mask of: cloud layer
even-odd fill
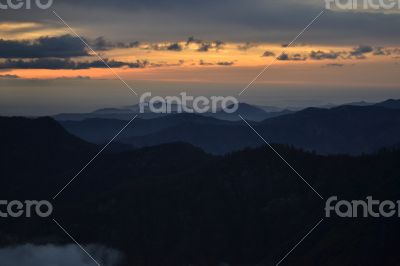
[[[13,60],[9,59],[5,61],[0,63],[0,69],[49,69],[53,70],[62,69],[76,70],[80,69],[101,68],[105,68],[109,67],[114,68],[120,68],[124,67],[129,68],[143,68],[149,64],[147,61],[126,62],[111,60],[104,60],[107,64],[100,60],[92,61],[90,62],[86,61],[82,62],[78,62],[67,59],[65,59],[39,58],[41,59],[27,60]]]
[[[254,0],[249,4],[244,5],[242,0],[197,1],[193,0],[172,0],[168,1],[156,0],[116,0],[112,1],[102,0],[65,0],[55,2],[53,7],[74,29],[78,28],[87,35],[93,38],[97,36],[105,36],[120,41],[126,41],[130,39],[145,41],[179,40],[191,33],[206,39],[219,39],[232,41],[251,42],[259,41],[266,42],[290,42],[325,6],[324,1],[310,0]],[[346,12],[326,11],[300,38],[308,42],[349,44],[376,42],[382,45],[393,45],[400,40],[399,27],[400,17],[398,13],[392,14],[357,12]],[[53,26],[61,26],[59,19],[43,10],[3,10],[0,21],[24,21],[28,18],[33,22],[46,23]]]
[[[2,265],[13,266],[90,266],[96,266],[96,263],[92,260],[80,249],[76,245],[56,246],[52,245],[38,246],[27,244],[25,245],[0,249],[0,260]],[[117,251],[100,246],[91,245],[84,248],[103,266],[116,266],[118,262],[122,259],[121,253]]]
[[[65,58],[87,56],[89,55],[87,51],[85,46],[79,38],[68,35],[65,35],[57,37],[42,37],[36,40],[32,41],[28,41],[6,40],[0,39],[0,58],[46,58],[50,57],[61,58]]]

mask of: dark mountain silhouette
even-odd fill
[[[228,113],[222,110],[221,110],[214,114],[210,113],[206,113],[205,116],[209,116],[223,120],[236,121],[241,121],[239,114],[246,119],[253,121],[261,121],[269,118],[276,117],[294,112],[288,110],[284,110],[271,112],[267,112],[260,107],[253,106],[245,103],[239,103],[237,111],[233,113]],[[232,110],[234,105],[227,106],[228,110]]]
[[[267,139],[277,143],[288,143],[309,150],[314,150],[322,154],[335,153],[343,153],[356,154],[373,152],[380,148],[392,145],[399,142],[400,124],[400,111],[396,110],[372,106],[363,107],[349,106],[344,106],[330,109],[319,109],[311,108],[298,112],[295,114],[267,120],[255,127],[262,132]]]
[[[285,108],[275,106],[259,105],[254,105],[257,107],[267,112],[279,112],[285,110]],[[293,109],[287,108],[291,110]]]
[[[382,102],[375,103],[363,101],[358,102],[354,102],[346,104],[344,105],[361,106],[376,106],[388,108],[393,109],[400,109],[400,100],[396,99],[389,99]]]
[[[96,159],[54,202],[55,212],[53,217],[57,219],[79,238],[80,244],[97,243],[118,249],[124,253],[126,258],[122,266],[135,265],[247,265],[276,265],[307,233],[324,215],[324,202],[268,147],[249,149],[223,156],[207,155],[199,149],[185,143],[171,143],[164,145],[114,154],[106,153]],[[2,147],[2,155],[14,150],[26,150],[13,155],[14,164],[10,165],[0,160],[1,172],[2,198],[25,199],[50,197],[70,180],[69,169],[75,166],[70,164],[84,154],[91,154],[90,145],[73,137],[50,119],[22,120],[18,118],[0,119],[1,132],[13,146]],[[368,196],[381,200],[398,199],[400,183],[399,150],[387,149],[374,154],[357,157],[345,156],[322,156],[284,146],[272,144],[279,153],[326,199],[334,194],[343,200],[364,199]],[[400,231],[397,218],[378,219],[374,218],[340,219],[336,217],[326,219],[283,261],[288,265],[363,265],[367,266],[384,265],[395,265],[398,258],[396,250]],[[67,243],[71,241],[56,225],[52,225],[51,219],[1,219],[0,244],[4,246],[24,243],[57,244]],[[21,143],[22,132],[18,133],[19,129],[39,135],[44,132],[48,132],[40,139],[29,137]],[[34,166],[26,165],[37,154],[44,159]],[[307,110],[301,115],[306,116],[314,110]],[[63,154],[63,157],[54,159],[54,154]],[[62,159],[64,163],[49,164]],[[56,144],[61,141],[70,145]],[[46,145],[38,150],[39,144]]]
[[[377,106],[393,109],[400,109],[400,100],[390,99],[388,100],[387,100],[383,102],[375,104],[375,106]]]
[[[175,115],[171,115],[152,119],[143,119],[139,115],[128,128],[121,133],[119,140],[125,143],[130,143],[129,141],[125,141],[126,139],[137,136],[142,136],[151,134],[162,131],[162,130],[175,127],[184,123],[192,123],[200,125],[208,125],[212,126],[217,125],[234,125],[235,123],[192,114],[179,114]],[[63,127],[69,132],[87,141],[97,143],[105,143],[110,139],[120,130],[126,125],[127,121],[123,120],[107,119],[87,119],[82,121],[60,121]]]
[[[375,104],[375,103],[368,102],[364,101],[356,101],[358,102],[353,102],[344,104],[344,106],[350,105],[351,106],[371,106]]]
[[[67,113],[59,114],[52,117],[58,121],[80,121],[88,119],[106,119],[125,120],[127,121],[132,119],[136,114],[140,113],[136,111],[132,111],[126,112],[122,110],[118,109],[116,110],[109,110],[105,111],[103,110],[99,110],[89,113]],[[149,119],[161,117],[165,116],[165,114],[147,113],[141,115],[142,119]]]
[[[261,143],[257,137],[250,132],[248,128],[245,127],[237,121],[237,125],[223,125],[201,124],[190,122],[185,122],[148,135],[129,138],[121,141],[134,145],[136,147],[143,147],[157,145],[174,142],[186,142],[201,148],[206,151],[215,154],[222,154],[237,150],[243,149],[247,147],[260,146]]]
[[[72,177],[77,168],[83,167],[82,162],[86,161],[98,151],[98,147],[88,143],[66,132],[64,128],[51,118],[43,118],[31,119],[19,117],[5,118],[7,117],[0,117],[0,139],[3,141],[0,149],[0,168],[2,172],[1,176],[3,177],[1,185],[4,189],[1,196],[6,199],[10,192],[26,191],[26,197],[35,195],[42,197],[48,196],[45,192],[47,186],[54,186],[57,182],[56,177],[63,175]],[[25,185],[29,184],[37,188],[28,192],[27,189],[20,186],[21,181]],[[42,183],[42,186],[35,186]]]
[[[92,148],[95,146],[85,142],[73,135],[66,132],[64,128],[52,118],[46,117],[34,119],[19,117],[0,117],[0,138],[3,142],[1,151],[5,153],[17,153],[31,152],[35,153],[42,152],[47,154],[56,151],[62,151],[66,152],[71,151],[75,152],[78,150],[87,150]]]
[[[400,141],[400,111],[375,106],[369,107],[344,106],[331,109],[310,108],[296,113],[268,119],[260,123],[253,123],[254,128],[268,141],[278,143],[287,144],[324,154],[346,153],[353,154],[369,153],[386,146],[394,145]],[[221,154],[248,147],[262,146],[263,142],[244,123],[227,126],[202,124],[190,123],[183,123],[178,126],[167,128],[149,135],[137,136],[125,141],[138,147],[154,145],[176,141],[184,141],[200,147],[209,152]]]
[[[122,114],[129,113],[127,114],[132,113],[132,109],[127,109],[111,108],[104,108],[96,110],[92,113],[97,114],[116,114],[120,113]]]
[[[108,108],[100,109],[90,113],[66,113],[53,116],[57,121],[80,121],[88,119],[106,119],[129,120],[137,114],[143,119],[152,119],[166,116],[169,114],[186,114],[180,105],[172,104],[170,113],[154,113],[150,111],[148,105],[144,106],[144,113],[141,113],[139,105],[135,105],[124,108]],[[216,113],[205,113],[199,114],[205,116],[212,117],[223,120],[236,121],[241,120],[238,116],[239,113],[247,119],[254,121],[261,121],[265,119],[290,113],[293,111],[277,109],[277,111],[272,111],[268,112],[259,107],[254,106],[244,103],[240,103],[238,111],[231,114],[225,112],[221,110]],[[160,103],[153,104],[157,110],[161,110],[162,104]],[[269,109],[274,110],[271,106]]]
[[[286,144],[323,154],[335,154],[340,153],[357,154],[373,152],[384,147],[388,147],[400,142],[400,109],[377,106],[342,106],[330,109],[320,108],[310,108],[294,113],[271,118],[261,122],[255,122],[249,121],[254,127],[267,141]],[[201,148],[208,152],[216,154],[222,154],[249,147],[256,147],[264,144],[260,139],[243,121],[228,121],[192,114],[176,114],[160,118],[152,119],[138,119],[122,133],[118,141],[138,148],[174,142],[186,142]],[[125,125],[126,121],[94,119],[81,121],[66,121],[61,124],[71,133],[87,141],[98,143],[105,143]]]

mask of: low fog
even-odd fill
[[[18,246],[2,248],[0,250],[0,257],[1,265],[14,266],[97,266],[97,264],[89,257],[76,245],[66,245],[62,246],[48,245],[38,246],[36,245],[26,244]],[[89,245],[84,247],[89,254],[102,266],[117,266],[122,257],[121,253],[115,250],[96,245]]]

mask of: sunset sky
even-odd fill
[[[79,1],[56,1],[51,9],[43,10],[0,10],[0,114],[51,114],[59,112],[88,111],[101,107],[115,107],[136,103],[139,98],[132,94],[83,42],[55,15],[54,11],[100,55],[139,95],[147,91],[162,95],[175,95],[183,90],[199,95],[237,95],[268,64],[275,62],[240,98],[245,102],[266,105],[294,106],[320,105],[361,100],[375,101],[390,98],[400,98],[400,50],[399,37],[400,13],[396,10],[386,11],[360,10],[354,11],[326,10],[298,39],[291,47],[286,47],[325,7],[324,1],[264,0],[224,0],[216,1],[172,0],[168,1],[155,0]]]

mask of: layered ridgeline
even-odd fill
[[[82,244],[95,243],[116,249],[124,253],[126,265],[276,265],[324,215],[324,202],[274,153],[267,147],[249,149],[224,156],[212,156],[190,145],[181,143],[173,143],[164,145],[118,153],[103,153],[54,201],[55,211],[54,215]],[[68,134],[55,122],[50,119],[1,118],[0,130],[3,143],[10,144],[2,146],[0,165],[2,172],[0,179],[3,197],[10,199],[49,199],[63,187],[97,152],[100,147],[95,147]],[[360,157],[338,156],[322,156],[283,146],[274,145],[278,152],[325,198],[335,195],[342,199],[363,199],[370,195],[379,200],[399,198],[400,176],[399,160],[400,151],[390,150]],[[327,219],[286,258],[285,265],[395,265],[398,259],[396,250],[400,231],[396,219]],[[51,221],[51,219],[2,219],[0,230],[2,246],[21,243],[52,244],[69,243],[70,239]]]
[[[149,119],[166,116],[166,114],[158,113],[154,113],[150,111],[148,106],[143,105],[141,111],[140,105],[134,105],[132,106],[128,106],[124,108],[104,108],[88,113],[66,113],[55,115],[54,118],[60,121],[81,121],[85,119],[99,118],[104,119],[129,120],[137,113],[143,119]],[[225,113],[224,111],[220,110],[215,113],[209,112],[201,114],[204,116],[211,117],[223,120],[238,121],[240,119],[237,114],[238,113],[253,121],[261,121],[270,118],[294,112],[290,110],[269,106],[254,106],[244,103],[240,103],[238,106],[237,113]],[[183,113],[184,107],[176,104],[171,104],[171,114]],[[161,106],[161,103],[154,105],[158,110]],[[230,109],[232,106],[228,106]]]
[[[320,154],[358,154],[374,152],[381,148],[395,145],[400,142],[400,101],[389,100],[378,104],[356,103],[348,105],[330,108],[309,108],[296,112],[280,112],[277,116],[255,123],[252,119],[256,114],[260,115],[261,109],[253,109],[243,105],[236,114],[226,115],[227,120],[223,120],[223,115],[217,115],[220,119],[214,117],[189,114],[171,114],[167,116],[149,119],[143,119],[140,114],[131,126],[125,130],[117,141],[137,148],[175,142],[185,142],[201,148],[207,152],[215,154],[223,154],[249,147],[257,147],[264,144],[256,134],[240,119],[239,114],[250,122],[252,126],[269,142],[292,145],[298,148],[314,151]],[[100,144],[105,143],[127,123],[123,120],[105,119],[101,117],[76,121],[59,121],[63,126],[71,133],[87,141]],[[233,121],[232,116],[236,117],[240,121]]]

